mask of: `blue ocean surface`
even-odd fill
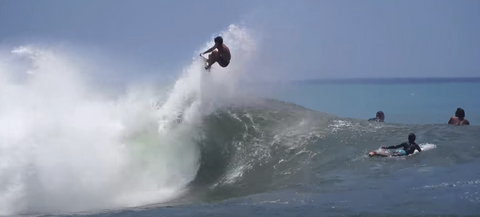
[[[447,79],[429,78],[413,79],[349,79],[306,81],[296,83],[277,90],[269,96],[304,106],[308,108],[345,117],[361,119],[366,119],[375,117],[376,112],[382,110],[385,114],[385,121],[393,123],[414,124],[435,124],[446,123],[454,115],[457,108],[465,109],[466,117],[472,125],[480,125],[480,102],[477,98],[480,91],[480,78],[451,78]]]

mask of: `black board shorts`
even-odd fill
[[[224,60],[221,56],[217,59],[217,63],[222,67],[225,67],[229,65],[229,61]]]

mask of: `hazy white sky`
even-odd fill
[[[195,50],[201,47],[217,33],[227,28],[229,24],[241,24],[253,30],[254,34],[260,36],[258,45],[261,52],[260,60],[266,59],[263,69],[280,70],[292,79],[311,78],[382,77],[415,77],[480,76],[480,1],[476,0],[404,0],[400,1],[370,0],[355,1],[333,0],[329,1],[315,0],[206,0],[202,1],[194,0],[162,1],[154,0],[131,1],[121,0],[73,0],[69,1],[55,0],[32,1],[20,0],[2,0],[0,4],[0,44],[4,47],[28,44],[51,44],[66,43],[83,45],[126,57],[148,68],[161,69],[165,73],[181,68],[190,63]]]

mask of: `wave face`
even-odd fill
[[[57,51],[29,46],[20,47],[1,58],[0,67],[0,215],[74,212],[154,205],[160,206],[214,201],[289,188],[300,185],[311,186],[320,192],[344,190],[353,182],[357,182],[372,168],[366,153],[372,149],[405,141],[408,133],[415,132],[419,142],[426,151],[432,150],[448,136],[450,142],[436,154],[413,160],[401,165],[384,163],[391,159],[376,159],[381,166],[375,167],[383,174],[394,172],[400,167],[413,167],[424,159],[436,162],[438,166],[466,162],[479,157],[480,152],[475,149],[463,154],[458,147],[466,148],[473,141],[478,141],[478,128],[463,129],[434,125],[399,125],[341,118],[285,102],[248,95],[239,83],[245,64],[255,58],[255,43],[248,31],[233,25],[221,33],[234,55],[231,65],[224,69],[214,66],[210,74],[202,70],[203,62],[196,57],[167,91],[162,91],[154,85],[133,85],[122,94],[111,97],[101,88],[93,87],[83,75],[81,65],[76,59]],[[444,159],[453,154],[462,157]],[[213,44],[207,43],[205,49]]]

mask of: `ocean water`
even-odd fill
[[[380,110],[385,113],[386,122],[408,124],[439,124],[446,123],[454,115],[457,108],[463,108],[471,125],[479,126],[480,118],[480,100],[476,100],[476,96],[480,91],[480,78],[467,79],[452,78],[450,79],[368,79],[334,80],[329,83],[311,81],[287,86],[267,95],[275,98],[305,106],[305,107],[339,116],[366,120],[375,116],[376,112]]]
[[[480,215],[480,152],[479,103],[475,96],[479,91],[478,82],[381,82],[313,82],[264,86],[257,90],[243,87],[240,78],[256,47],[248,31],[232,24],[222,35],[236,58],[226,70],[213,69],[209,75],[202,70],[202,61],[195,57],[174,82],[164,87],[153,82],[127,84],[121,91],[92,83],[87,70],[93,67],[70,52],[34,46],[20,46],[1,54],[0,63],[0,216],[280,216],[411,216]],[[384,145],[394,145],[405,141],[410,132],[414,132],[423,151],[407,157],[385,158],[368,158],[367,153]],[[464,108],[472,126],[453,126],[445,124],[459,106]],[[386,123],[366,122],[380,109],[386,113]]]

